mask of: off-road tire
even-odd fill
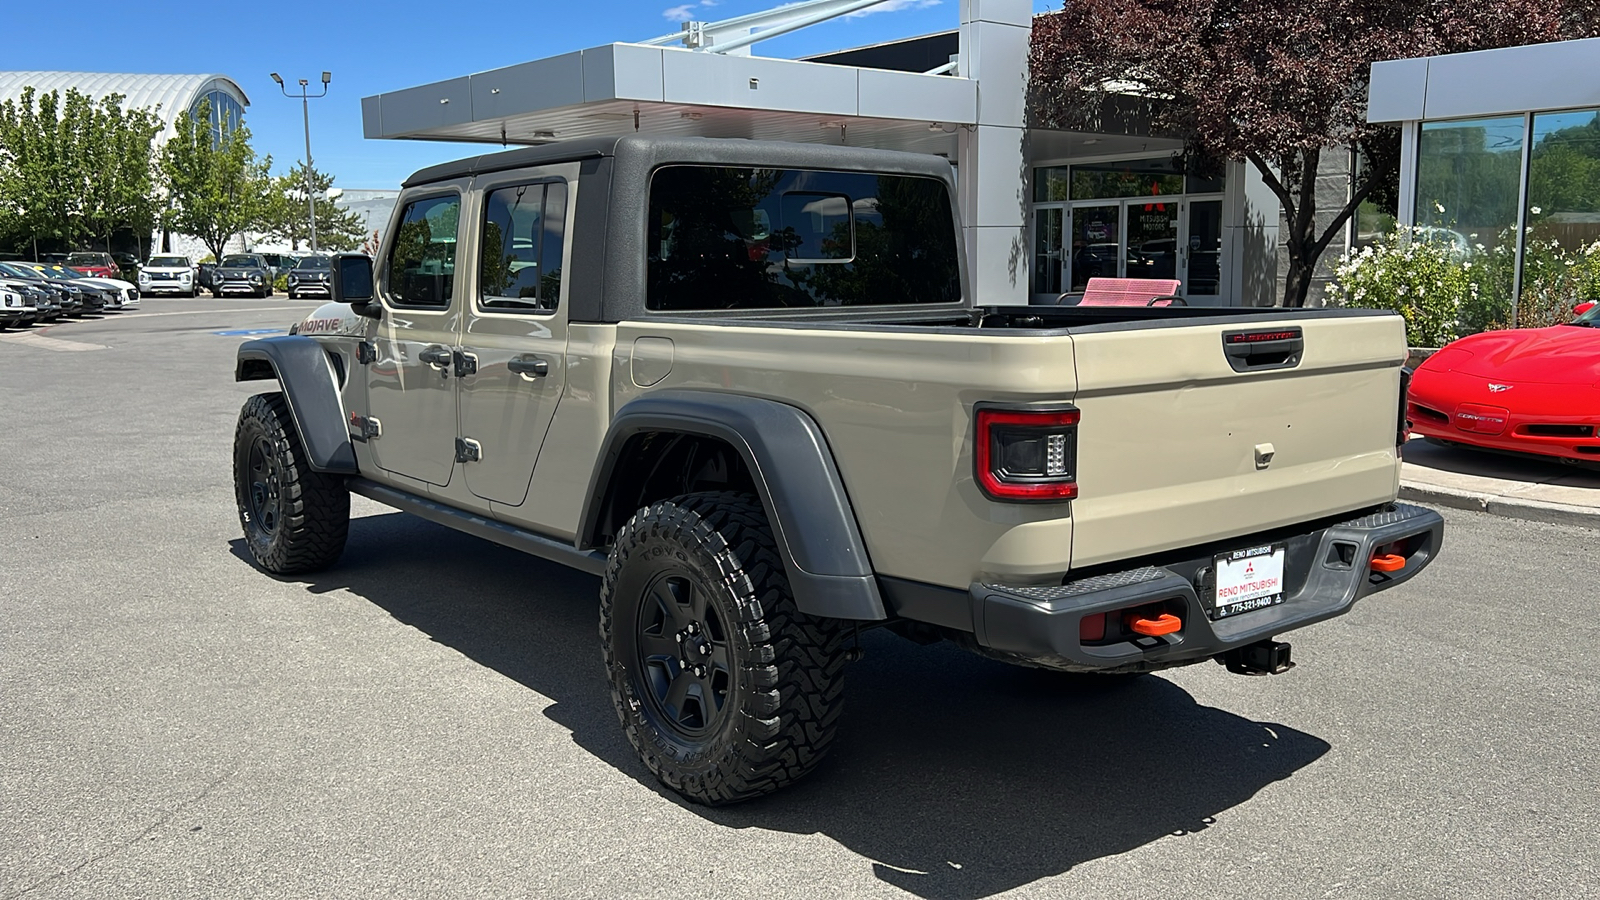
[[[783,788],[810,772],[823,758],[834,739],[843,708],[844,622],[803,615],[796,607],[762,504],[746,493],[720,492],[684,495],[639,509],[621,530],[610,553],[601,591],[600,637],[613,702],[627,736],[647,767],[669,788],[700,804],[721,805],[751,799]],[[725,700],[700,734],[686,733],[654,692],[642,655],[652,587],[669,584],[704,592],[708,636],[720,628],[721,646],[715,652],[728,664]],[[671,672],[658,661],[654,673]]]
[[[308,464],[306,454],[282,393],[252,395],[241,411],[235,434],[234,471],[237,504],[246,545],[259,566],[272,574],[287,575],[314,572],[332,565],[341,555],[347,539],[350,514],[349,492],[342,477],[312,471]]]

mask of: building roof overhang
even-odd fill
[[[1373,123],[1452,119],[1600,106],[1600,72],[1594,61],[1600,58],[1600,37],[1435,56],[1375,62],[1371,67],[1367,120]]]
[[[668,47],[615,43],[365,98],[361,101],[366,138],[457,141],[521,145],[630,134],[768,139],[953,154],[959,126],[976,124],[977,82],[965,78],[762,57],[718,54]]]

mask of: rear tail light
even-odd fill
[[[1008,501],[1060,501],[1077,498],[1076,467],[1076,442],[1080,411],[1069,405],[1046,407],[1000,407],[979,405],[976,411],[976,475],[981,488],[993,499]]]

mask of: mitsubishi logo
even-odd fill
[[[1513,385],[1490,383],[1488,385],[1489,390],[1494,393],[1500,393],[1512,389]]]

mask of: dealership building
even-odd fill
[[[1445,238],[1469,251],[1512,254],[1511,285],[1492,285],[1490,289],[1510,294],[1514,322],[1517,304],[1537,304],[1538,270],[1555,247],[1573,253],[1600,246],[1600,66],[1600,37],[1534,45],[1374,63],[1368,105],[1368,121],[1396,125],[1402,133],[1398,212],[1400,222]]]
[[[1279,205],[1257,174],[1239,162],[1205,178],[1181,171],[1181,141],[1155,136],[1136,115],[1103,132],[1028,128],[1028,55],[1033,15],[1031,0],[960,0],[957,29],[804,59],[761,58],[750,51],[756,42],[872,5],[871,0],[815,0],[715,23],[685,23],[683,31],[638,43],[613,43],[363,98],[363,124],[367,138],[482,142],[505,146],[628,134],[763,139],[904,150],[944,156],[955,166],[970,269],[980,303],[1021,303],[1054,298],[1096,276],[1177,279],[1192,305],[1271,305],[1277,297]]]

